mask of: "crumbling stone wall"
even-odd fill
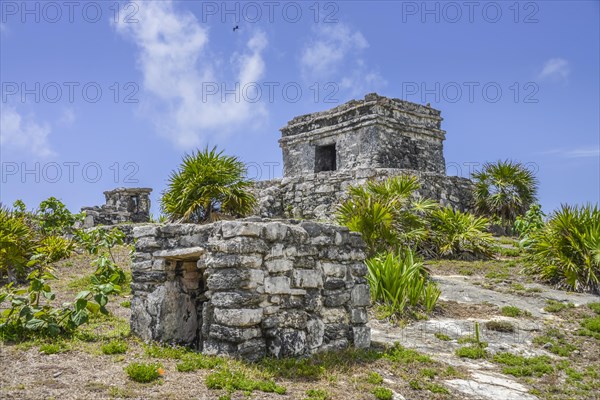
[[[87,228],[99,225],[114,225],[128,222],[139,223],[150,222],[150,201],[149,196],[152,190],[149,188],[118,188],[113,190],[104,192],[106,202],[103,206],[84,207],[80,210],[86,213],[86,217],[84,221],[83,227]]]
[[[364,244],[359,235],[339,226],[306,221],[302,222],[290,220],[273,221],[251,218],[243,220],[218,222],[206,225],[180,224],[155,225],[135,228],[136,252],[133,266],[131,330],[141,338],[190,345],[208,354],[227,354],[254,359],[267,355],[280,356],[296,356],[349,346],[366,347],[370,346],[370,331],[367,325],[367,307],[370,301],[364,258]]]
[[[473,205],[472,188],[473,183],[468,179],[457,177],[450,177],[434,173],[427,173],[411,170],[371,168],[344,171],[324,172],[295,177],[256,182],[254,188],[254,192],[259,200],[256,214],[266,218],[300,218],[330,221],[334,220],[337,207],[347,195],[348,186],[355,186],[364,184],[370,179],[381,180],[391,176],[410,175],[417,176],[422,187],[417,194],[422,197],[438,200],[443,207],[447,205],[467,212]]]

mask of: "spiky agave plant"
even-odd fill
[[[495,222],[497,222],[509,232],[517,216],[523,215],[536,200],[538,182],[533,172],[520,163],[508,160],[484,164],[482,170],[473,173],[472,177],[475,183],[474,193],[476,210],[481,215],[491,218]]]
[[[422,307],[427,312],[431,312],[434,308],[441,293],[434,283],[428,280],[428,274],[422,262],[408,249],[397,254],[387,253],[371,258],[366,261],[369,272],[367,276],[370,285],[372,301],[379,303],[388,309],[389,314],[401,314],[409,307]]]
[[[489,224],[487,219],[483,217],[478,217],[467,212],[463,212],[447,207],[432,212],[429,219],[431,232],[429,240],[434,253],[439,257],[460,258],[489,258],[492,254],[493,237],[487,231]]]
[[[216,147],[209,151],[206,147],[203,151],[199,151],[184,156],[183,161],[178,170],[172,172],[169,181],[168,187],[163,193],[161,200],[161,210],[171,221],[203,223],[220,219],[224,215],[238,217],[250,214],[256,204],[256,197],[248,190],[253,183],[245,178],[245,165],[235,157],[224,155],[223,151],[217,152]]]
[[[526,258],[528,262],[525,271],[560,287],[576,291],[588,291],[600,293],[600,212],[597,205],[576,206],[562,205],[560,209],[553,213],[544,228],[533,233],[530,238],[530,243]]]

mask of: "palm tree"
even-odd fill
[[[233,156],[223,155],[223,151],[217,152],[216,147],[211,150],[200,151],[184,156],[182,164],[177,171],[173,171],[169,179],[168,189],[164,191],[161,200],[161,211],[172,221],[202,223],[215,221],[225,216],[241,217],[250,214],[256,205],[256,198],[249,190],[253,182],[245,179],[245,164]]]
[[[532,203],[536,201],[538,182],[533,172],[520,163],[508,160],[500,161],[484,164],[482,171],[475,172],[472,176],[475,181],[474,197],[476,210],[480,214],[488,217],[497,222],[505,229],[509,231],[517,216],[524,215]]]

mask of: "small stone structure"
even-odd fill
[[[306,221],[302,222],[290,220],[275,221],[250,218],[236,221],[223,221],[205,225],[183,224],[151,225],[133,228],[136,239],[136,253],[133,267],[131,331],[144,339],[190,345],[207,354],[226,354],[252,359],[264,356],[297,356],[350,346],[366,347],[370,346],[370,330],[367,326],[367,307],[370,303],[369,288],[366,278],[367,269],[364,263],[364,243],[359,235],[339,226]]]
[[[84,229],[99,225],[114,225],[128,222],[137,223],[150,222],[150,201],[149,196],[152,190],[149,188],[117,188],[110,191],[104,191],[106,202],[103,206],[85,207],[80,209],[87,214],[83,224]]]
[[[441,119],[439,110],[398,99],[392,99],[369,93],[363,100],[354,100],[327,111],[310,114],[294,118],[281,131],[282,136],[279,142],[283,152],[284,175],[282,179],[257,182],[254,187],[259,198],[258,215],[265,217],[331,220],[334,216],[336,207],[344,197],[348,186],[364,184],[368,180],[400,175],[413,175],[418,177],[422,187],[418,194],[437,200],[443,205],[449,205],[460,210],[468,210],[472,205],[471,181],[464,178],[446,176],[443,149],[446,131],[441,130]]]

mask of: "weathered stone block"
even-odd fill
[[[290,294],[291,292],[290,282],[290,278],[286,277],[267,277],[264,281],[265,292],[269,294]]]
[[[264,265],[267,270],[271,273],[277,273],[289,271],[293,269],[294,261],[289,259],[277,259],[273,260],[265,261]]]
[[[369,326],[353,326],[353,336],[354,346],[358,348],[366,348],[370,347],[371,339],[371,332]]]
[[[214,313],[214,319],[216,323],[229,326],[238,327],[247,327],[256,325],[260,323],[263,317],[263,309],[260,308],[256,309],[227,309],[215,308]]]
[[[322,274],[318,271],[314,270],[302,269],[295,269],[293,272],[293,283],[295,287],[306,288],[317,288],[322,287],[323,283],[323,279]]]
[[[222,236],[224,239],[241,236],[258,237],[260,236],[262,228],[260,225],[251,223],[234,221],[228,221],[222,223]]]
[[[213,324],[210,327],[210,331],[209,336],[214,339],[218,339],[235,343],[239,343],[255,338],[263,336],[259,328],[249,327],[251,328],[231,327],[221,325]]]
[[[365,284],[360,284],[355,286],[352,290],[351,295],[351,299],[352,305],[356,307],[365,306],[370,306],[370,293],[369,286]]]
[[[350,319],[353,324],[364,324],[368,322],[368,314],[366,308],[352,308],[350,314]]]

